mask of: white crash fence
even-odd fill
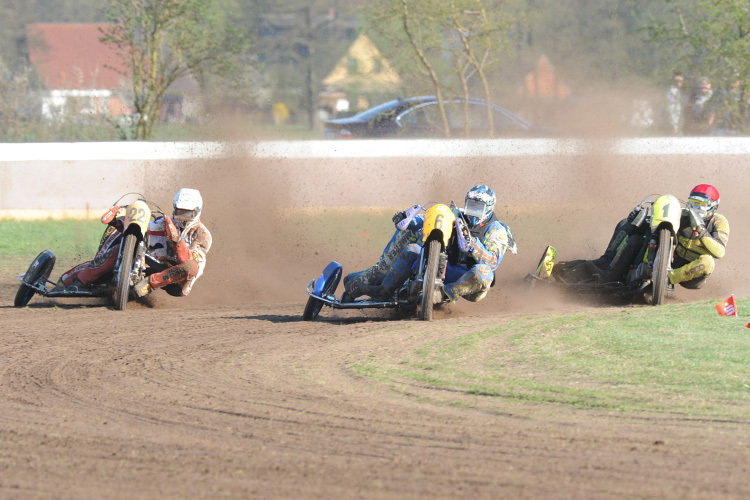
[[[199,165],[204,161],[207,169],[221,159],[245,159],[256,168],[271,167],[281,161],[304,164],[317,160],[331,162],[362,159],[368,161],[368,169],[379,160],[410,159],[463,159],[467,165],[471,160],[548,157],[552,161],[579,156],[605,156],[661,157],[719,155],[750,158],[750,138],[707,137],[693,138],[670,138],[600,139],[593,140],[571,139],[412,140],[269,141],[265,142],[97,142],[75,143],[0,143],[0,218],[95,217],[125,191],[142,192],[148,180],[186,161]]]

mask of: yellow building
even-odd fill
[[[325,90],[321,95],[321,100],[327,100],[327,96],[344,94],[348,96],[357,98],[356,108],[364,108],[369,107],[365,98],[367,94],[380,94],[396,92],[402,83],[401,78],[388,61],[366,35],[361,34],[350,47],[345,56],[340,59],[330,74],[323,79],[323,83]]]

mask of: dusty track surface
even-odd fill
[[[259,187],[237,207],[237,182],[215,185],[196,175],[193,185],[206,193],[206,221],[214,232],[215,244],[205,275],[187,300],[155,294],[149,302],[131,303],[126,312],[114,312],[105,303],[89,300],[53,301],[35,297],[27,309],[11,308],[16,287],[13,269],[0,275],[0,497],[5,498],[560,498],[745,498],[750,497],[750,421],[711,421],[668,415],[605,413],[552,406],[497,402],[485,406],[478,395],[466,407],[429,404],[435,390],[414,385],[407,393],[358,375],[351,365],[372,355],[395,359],[421,343],[421,332],[448,339],[455,330],[501,325],[509,316],[593,306],[579,303],[527,303],[513,286],[535,263],[553,232],[564,249],[576,248],[580,257],[591,257],[606,241],[620,211],[613,207],[604,220],[581,221],[569,210],[581,191],[560,200],[560,214],[543,220],[533,217],[533,206],[512,211],[513,199],[501,204],[516,231],[522,253],[502,264],[507,270],[487,300],[477,305],[461,303],[440,314],[432,324],[397,319],[388,313],[323,311],[316,322],[301,322],[305,284],[335,257],[351,270],[371,262],[378,251],[317,255],[297,229],[254,220],[244,209],[267,215],[279,207],[268,193],[293,174],[280,165],[272,179],[242,182]],[[737,275],[745,235],[731,241],[739,252],[723,261],[710,288],[691,294],[683,291],[675,300],[700,300],[748,291]],[[448,178],[414,197],[391,194],[384,206],[407,206],[425,196],[457,199],[467,188],[466,176],[498,186],[506,180],[502,171],[486,178],[466,169],[459,180]],[[747,209],[747,202],[730,205],[742,195],[742,174],[733,173],[722,192],[735,230],[748,225],[736,216]],[[536,191],[512,177],[514,196],[529,199]],[[562,193],[562,178],[572,185],[588,176],[585,170],[555,180]],[[628,213],[633,197],[620,195],[608,199]],[[343,192],[362,183],[338,180],[329,192]],[[688,180],[676,187],[683,192],[702,179]],[[296,198],[317,204],[297,187]],[[595,194],[601,185],[586,188]]]

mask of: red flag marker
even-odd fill
[[[719,315],[726,316],[733,316],[738,317],[738,312],[735,303],[734,294],[724,301],[723,301],[715,306]]]

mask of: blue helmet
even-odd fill
[[[464,213],[472,227],[485,223],[492,215],[494,211],[496,200],[496,196],[493,190],[486,185],[479,184],[471,188],[466,195]]]

